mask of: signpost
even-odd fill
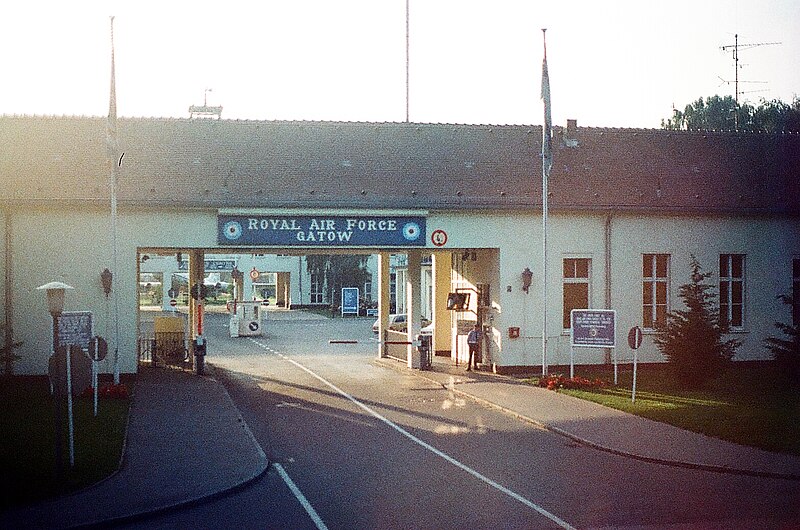
[[[628,337],[628,343],[631,349],[634,351],[633,368],[632,397],[632,403],[635,403],[637,372],[638,349],[641,345],[642,341],[642,331],[638,326],[634,326],[629,330]]]
[[[84,350],[88,350],[91,341],[93,336],[92,329],[92,312],[88,311],[75,311],[73,312],[62,312],[58,317],[58,346],[74,345],[79,347]]]
[[[359,288],[347,287],[342,289],[342,299],[341,312],[342,316],[350,314],[358,315],[359,307]]]
[[[571,324],[570,359],[570,377],[574,378],[574,347],[610,348],[615,349],[616,343],[616,310],[586,309],[573,309],[570,314]],[[614,381],[617,385],[617,367],[616,350],[614,350]]]
[[[92,365],[92,379],[94,416],[97,416],[98,406],[98,370],[97,363],[105,359],[108,348],[107,342],[102,336],[94,336],[89,345],[89,355],[93,362]]]

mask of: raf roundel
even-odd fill
[[[223,232],[225,236],[228,240],[237,240],[242,234],[242,227],[240,223],[236,221],[228,221],[224,226]]]
[[[416,241],[420,236],[420,228],[418,224],[413,222],[409,222],[404,225],[402,230],[403,236],[406,240],[411,241]]]

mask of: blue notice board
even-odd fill
[[[358,315],[359,307],[359,288],[342,288],[342,303],[341,308],[342,316],[349,314],[353,314]]]
[[[571,312],[571,346],[584,347],[614,348],[616,344],[615,310],[585,309],[573,309]]]

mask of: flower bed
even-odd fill
[[[538,386],[550,390],[568,389],[587,390],[594,390],[607,387],[609,384],[599,378],[591,379],[575,376],[577,377],[569,378],[561,374],[552,374],[538,379]]]

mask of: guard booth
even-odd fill
[[[227,305],[230,313],[229,330],[231,337],[248,336],[259,336],[263,335],[264,323],[266,316],[266,309],[262,301],[234,301]]]
[[[188,350],[186,342],[186,321],[182,315],[174,316],[157,316],[154,320],[154,336],[151,348],[153,364],[178,364],[186,362],[189,360]]]

